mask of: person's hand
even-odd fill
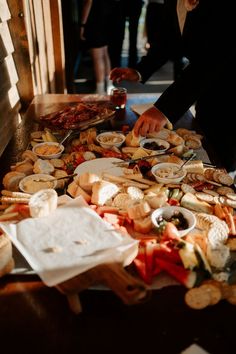
[[[114,68],[110,73],[110,79],[114,82],[118,83],[123,80],[134,81],[139,81],[139,75],[137,71],[133,69],[129,68]]]
[[[153,106],[144,112],[139,118],[135,124],[134,128],[134,132],[135,136],[146,136],[148,132],[149,133],[158,132],[164,127],[167,122],[167,120],[164,114],[155,107]]]

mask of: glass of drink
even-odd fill
[[[124,109],[126,105],[127,97],[127,89],[122,87],[116,87],[112,89],[111,88],[110,99],[112,103],[118,111],[120,109]]]

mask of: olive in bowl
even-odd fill
[[[39,158],[44,159],[54,159],[59,158],[62,154],[64,150],[64,146],[56,142],[44,142],[35,145],[32,150]]]
[[[155,152],[156,154],[165,152],[168,148],[169,150],[170,145],[167,141],[157,138],[145,138],[140,141],[140,147],[142,147],[147,153]]]
[[[180,183],[186,175],[187,171],[182,168],[180,168],[180,165],[175,163],[169,163],[165,162],[167,163],[161,163],[157,164],[152,167],[151,172],[155,178],[158,183],[166,184],[173,183]]]
[[[96,138],[97,142],[101,145],[100,146],[106,149],[109,149],[115,146],[116,147],[118,148],[124,143],[125,139],[125,135],[115,132],[103,132],[105,133],[100,133]]]
[[[153,224],[156,228],[160,228],[164,223],[171,222],[175,225],[179,232],[179,236],[182,237],[186,235],[191,231],[193,230],[196,225],[196,218],[194,214],[189,210],[185,208],[178,206],[165,206],[160,208],[159,208],[154,211],[151,216],[151,219]]]

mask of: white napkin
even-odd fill
[[[207,352],[199,346],[197,344],[193,344],[180,353],[181,354],[210,354]]]
[[[35,218],[30,218],[23,220],[17,224],[5,223],[0,224],[1,228],[5,231],[15,245],[38,275],[39,275],[46,285],[52,286],[71,278],[101,263],[120,262],[125,266],[129,264],[136,256],[138,249],[138,242],[133,239],[128,235],[122,235],[116,231],[112,231],[113,227],[104,221],[91,209],[87,206],[82,198],[79,197],[59,207],[47,217]]]

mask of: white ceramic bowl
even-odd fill
[[[145,138],[140,141],[140,147],[142,147],[145,151],[149,153],[154,152],[156,153],[154,154],[162,153],[169,149],[170,145],[167,141],[157,138]],[[160,146],[158,147],[163,146],[163,148],[153,147],[154,148],[148,147],[147,148],[147,144],[152,144],[152,143],[157,145]]]
[[[42,159],[52,159],[59,158],[63,152],[64,150],[64,146],[56,142],[44,142],[35,145],[32,150],[36,155]]]
[[[173,163],[169,163],[165,162],[167,163],[160,163],[153,166],[151,170],[152,173],[158,183],[168,184],[171,183],[180,183],[185,176],[186,176],[187,172],[186,170],[182,169],[175,173],[180,167],[180,165],[178,164]]]
[[[184,229],[179,229],[179,233],[180,237],[182,237],[186,235],[192,230],[193,230],[196,224],[196,218],[194,214],[189,210],[185,208],[178,206],[167,206],[156,209],[152,214],[151,217],[152,222],[154,226],[157,226],[157,221],[160,216],[163,216],[164,219],[168,221],[175,213],[181,213],[186,221],[187,221],[188,227]]]
[[[26,193],[33,194],[43,189],[48,189],[52,188],[52,189],[56,188],[57,182],[58,181],[55,181],[53,176],[46,174],[34,174],[27,176],[24,178],[19,182],[19,186],[20,190]],[[42,182],[40,181],[43,180]]]
[[[124,142],[125,140],[125,135],[115,132],[103,132],[105,133],[100,133],[96,138],[97,142],[99,143],[101,147],[108,149],[113,147],[114,146],[119,148]]]

